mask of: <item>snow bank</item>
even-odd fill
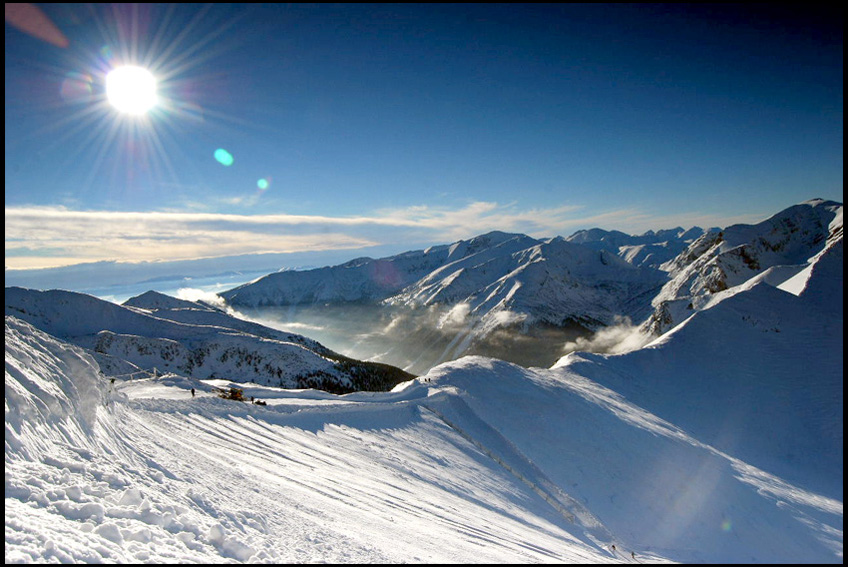
[[[159,371],[173,371],[198,379],[224,378],[239,381],[252,381],[282,387],[318,387],[339,392],[361,389],[386,389],[412,376],[393,368],[346,358],[307,338],[238,319],[208,305],[181,300],[150,292],[129,300],[125,306],[117,305],[82,294],[58,290],[41,291],[7,287],[5,295],[5,313],[25,320],[42,330],[89,350],[110,368],[139,368],[153,374]]]
[[[559,365],[607,386],[631,400],[683,428],[701,440],[747,462],[841,500],[843,456],[843,314],[803,297],[799,298],[762,283],[744,291],[729,292],[647,348],[620,356],[581,354],[565,358]]]
[[[5,316],[6,436],[7,459],[11,456],[31,460],[45,458],[57,443],[71,444],[76,447],[89,447],[91,433],[107,398],[107,385],[95,361],[80,349],[53,339],[30,325],[13,317]]]

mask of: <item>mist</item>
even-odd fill
[[[177,289],[176,297],[184,300],[196,302],[202,302],[215,307],[231,312],[233,311],[222,297],[215,292],[197,288],[185,287]]]
[[[617,317],[614,325],[602,329],[589,336],[582,336],[572,341],[568,341],[563,347],[563,355],[578,351],[606,354],[621,354],[641,348],[656,338],[652,335],[641,330],[640,325],[634,325],[628,317]]]
[[[472,313],[469,304],[462,303],[451,306],[434,305],[416,308],[384,304],[352,303],[340,305],[306,305],[233,309],[235,315],[276,329],[301,334],[318,341],[333,350],[348,357],[394,365],[414,374],[422,375],[437,364],[474,354],[501,359],[527,367],[549,367],[576,345],[582,350],[608,351],[619,336],[623,339],[630,335],[624,322],[616,333],[594,333],[576,324],[564,327],[542,324],[527,325],[524,315],[507,312],[498,313],[496,317],[484,320]]]
[[[301,334],[318,341],[336,352],[357,359],[387,363],[416,374],[422,374],[438,363],[458,357],[462,354],[450,344],[457,336],[461,336],[465,330],[461,321],[449,315],[449,310],[438,308],[413,309],[394,306],[352,303],[341,305],[317,305],[252,308],[239,308],[234,312],[238,316],[280,330]]]

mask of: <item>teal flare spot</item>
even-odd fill
[[[234,160],[233,156],[227,151],[221,148],[215,150],[214,155],[215,160],[225,166],[230,166],[233,164]]]

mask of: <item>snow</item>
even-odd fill
[[[755,225],[733,225],[719,232],[708,232],[692,243],[687,250],[662,266],[672,278],[652,300],[656,312],[646,324],[654,333],[661,334],[672,328],[695,310],[700,309],[711,300],[709,295],[744,284],[767,271],[770,284],[797,295],[804,288],[809,269],[825,251],[842,240],[842,204],[830,201],[812,200],[788,208]]]
[[[696,436],[700,440],[785,478],[842,499],[842,314],[827,313],[808,302],[762,283],[746,291],[728,294],[646,348],[620,356],[571,354],[558,364],[606,386]]]
[[[101,384],[95,392],[63,399],[69,416],[76,402],[93,402],[97,417],[93,425],[74,417],[55,429],[46,414],[38,418],[23,411],[28,405],[7,394],[6,496],[6,562],[61,561],[205,562],[238,561],[267,562],[427,562],[609,560],[612,554],[586,541],[545,501],[428,408],[429,389],[419,383],[394,393],[338,397],[303,394],[306,404],[286,402],[294,392],[285,392],[280,404],[261,407],[205,395],[194,398],[181,386],[160,378],[158,387],[174,391],[166,395],[141,380],[119,383],[111,393],[109,382],[99,377],[95,363],[83,353],[12,318],[7,318],[7,391],[21,382],[13,366],[46,375],[51,364],[76,368],[54,378]],[[32,458],[31,447],[38,447],[40,458]]]
[[[514,321],[514,317],[500,317],[499,312],[507,311],[522,315],[521,320],[559,325],[576,318],[595,326],[613,323],[615,313],[628,310],[627,315],[650,309],[649,298],[635,299],[665,283],[667,276],[654,269],[636,267],[603,249],[597,250],[559,238],[540,240],[521,235],[493,232],[465,241],[377,260],[365,258],[337,266],[305,271],[278,273],[221,294],[233,307],[246,307],[322,303],[369,302],[416,307],[439,305],[450,307],[464,303],[471,305],[471,313],[480,324],[477,335],[484,335],[492,329]]]
[[[657,231],[648,231],[642,235],[628,235],[619,231],[608,231],[597,228],[579,231],[568,237],[568,241],[586,246],[594,250],[606,250],[615,254],[634,266],[658,268],[664,263],[672,260],[697,238],[705,232],[699,227],[693,227],[687,231],[680,227]]]
[[[548,365],[559,359],[562,344],[627,319],[641,322],[652,313],[651,299],[669,277],[655,268],[634,266],[606,249],[597,250],[558,237],[540,241],[523,235],[494,232],[447,246],[433,247],[378,260],[362,258],[337,266],[305,271],[271,274],[267,278],[220,294],[240,315],[284,330],[301,330],[322,320],[332,323],[312,333],[348,356],[390,364],[416,374],[424,374],[437,364],[467,354],[493,355],[523,364],[541,359]],[[517,337],[525,344],[509,353],[501,346]],[[399,343],[386,327],[400,328],[409,349]]]
[[[6,288],[6,401],[5,472],[6,562],[293,563],[610,563],[843,563],[843,262],[841,205],[813,199],[763,223],[705,235],[666,266],[675,278],[658,305],[674,324],[647,345],[619,355],[572,352],[550,368],[528,368],[478,355],[444,363],[389,390],[337,395],[313,389],[280,389],[249,368],[229,364],[217,354],[236,348],[288,366],[316,369],[333,353],[312,340],[235,319],[218,306],[148,293],[118,306],[79,294]],[[494,318],[527,317],[516,308],[545,266],[567,256],[560,268],[602,275],[609,265],[641,282],[640,272],[613,254],[554,239],[502,256],[491,248],[524,245],[516,235],[495,233],[427,251],[447,268],[429,280],[437,293],[495,276],[483,296]],[[399,264],[360,259],[346,265],[396,284],[394,268],[422,260],[412,252]],[[445,327],[461,327],[480,302],[458,301],[438,322]],[[711,281],[725,284],[704,292],[710,269],[748,266]],[[263,405],[220,398],[218,393],[236,387]],[[204,348],[204,363],[182,364],[196,348]],[[601,239],[610,233],[595,230],[581,237]],[[670,238],[663,230],[644,238]],[[155,362],[165,374],[146,372]]]
[[[391,385],[412,376],[345,358],[306,337],[272,329],[233,317],[216,307],[201,303],[177,299],[150,292],[129,300],[123,305],[116,305],[87,295],[59,290],[41,291],[8,287],[5,291],[5,313],[27,321],[41,329],[89,351],[108,370],[115,374],[151,374],[160,371],[173,371],[195,378],[229,378],[239,381],[256,381],[282,387],[321,387],[344,391]]]
[[[619,356],[571,355],[553,369],[525,368],[488,358],[468,357],[443,365],[388,392],[361,392],[338,396],[313,390],[281,390],[262,385],[236,384],[267,406],[220,399],[214,389],[237,385],[223,380],[201,381],[171,374],[156,378],[110,381],[86,352],[7,315],[6,319],[6,562],[413,562],[444,563],[539,562],[842,562],[841,326],[808,327],[809,318],[824,317],[813,301],[761,284],[731,293],[646,349]],[[737,406],[724,407],[738,392],[739,379],[709,382],[700,379],[732,370],[749,380],[745,390],[764,400],[739,423],[724,418],[752,400],[744,395]],[[761,364],[763,352],[784,353],[755,373],[756,365],[737,367],[740,355],[715,356],[728,342],[705,340],[716,328],[734,327],[729,342]],[[804,457],[782,464],[782,451],[807,447]],[[823,438],[800,426],[811,420]],[[810,354],[799,358],[787,344]],[[772,376],[794,359],[795,366]],[[725,442],[731,428],[737,442]],[[829,314],[835,326],[842,314]]]

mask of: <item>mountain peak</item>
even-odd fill
[[[184,309],[189,308],[194,309],[209,308],[206,304],[180,299],[156,291],[150,290],[137,296],[127,299],[122,305],[129,307],[133,307],[152,310],[165,309]]]
[[[800,205],[806,205],[814,207],[823,206],[842,206],[842,203],[830,200],[819,198],[815,198],[808,200],[798,204]]]
[[[529,238],[528,236],[518,233],[509,233],[495,230],[474,237],[466,241],[470,244],[490,245],[494,246],[513,239],[516,238]]]

